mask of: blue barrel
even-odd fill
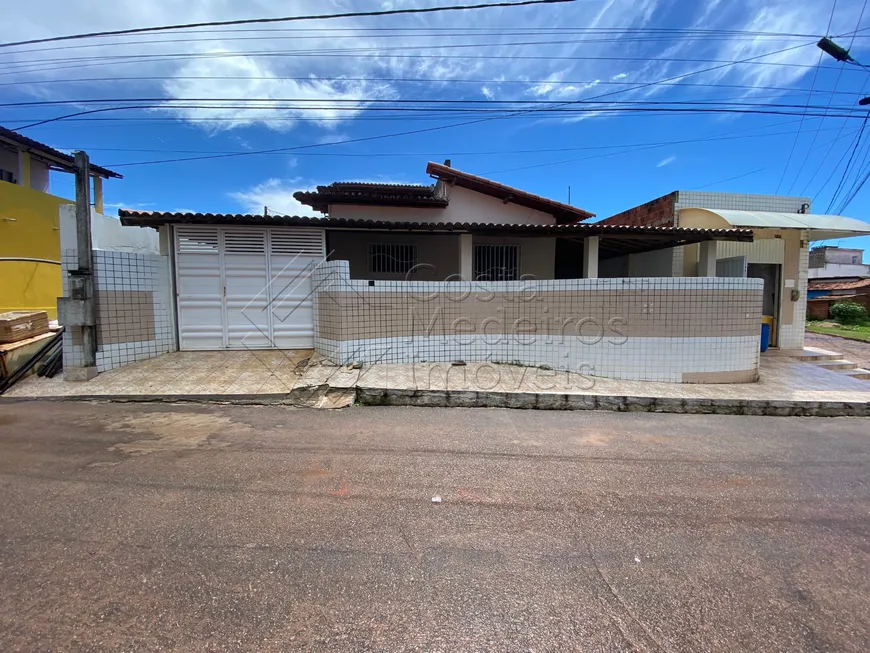
[[[762,352],[766,352],[769,346],[770,340],[770,332],[771,326],[770,324],[762,323],[761,327],[760,350]]]

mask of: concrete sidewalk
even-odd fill
[[[270,351],[177,352],[107,372],[88,382],[68,383],[57,377],[53,379],[29,377],[4,395],[4,399],[47,399],[285,404],[335,408],[357,403],[372,405],[467,406],[560,409],[775,415],[870,416],[870,383],[806,362],[776,354],[762,356],[760,381],[752,384],[675,384],[616,380],[505,364],[475,363],[454,366],[448,363],[384,364],[353,369],[332,365],[310,350]]]

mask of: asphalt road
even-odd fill
[[[0,425],[0,651],[182,651],[186,653],[233,651],[757,651],[868,651],[870,637],[870,420],[451,409],[354,408],[335,411],[259,407],[57,403],[1,403]]]

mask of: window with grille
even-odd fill
[[[493,281],[511,281],[519,279],[519,246],[502,244],[480,244],[474,246],[474,280]]]
[[[405,274],[411,271],[417,264],[417,245],[386,243],[369,243],[369,272],[374,273],[388,273]]]

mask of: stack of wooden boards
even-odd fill
[[[50,330],[48,316],[45,311],[11,311],[0,314],[0,344],[9,344],[44,334]]]

